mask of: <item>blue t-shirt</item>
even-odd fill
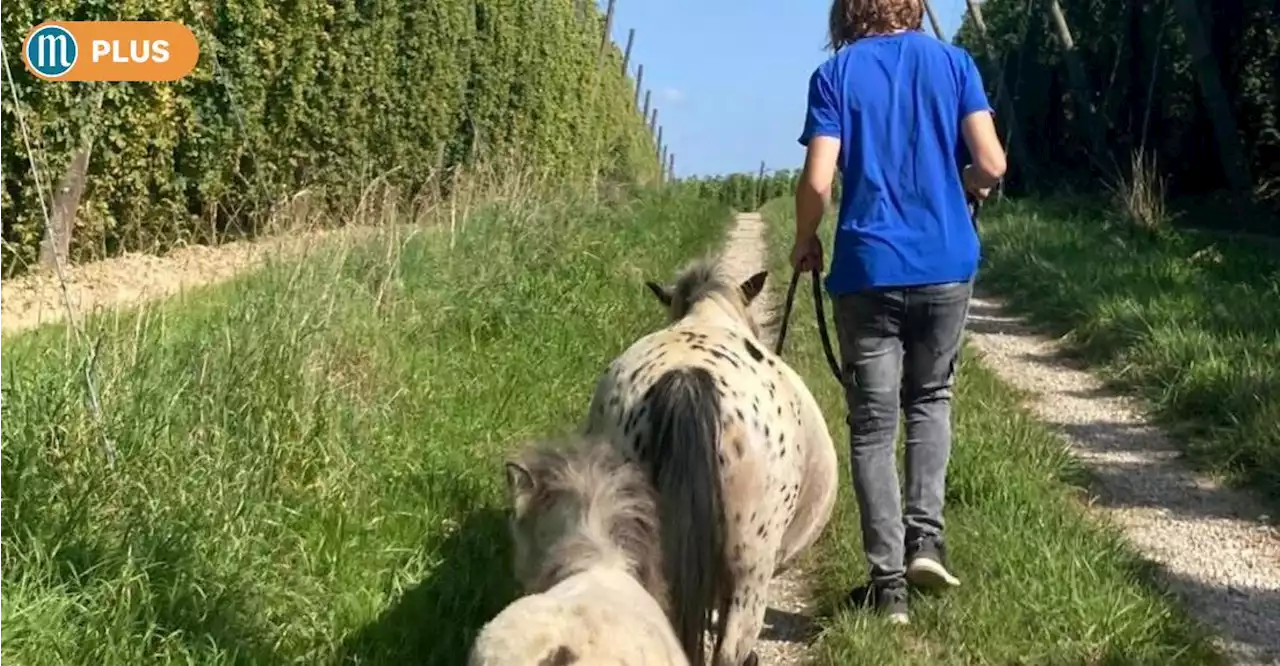
[[[851,43],[818,67],[810,78],[806,122],[799,142],[805,146],[814,135],[841,139],[839,162],[843,188],[826,286],[829,293],[836,295],[870,288],[921,285],[970,280],[975,273],[980,256],[979,241],[967,209],[957,157],[964,154],[961,121],[967,114],[991,109],[976,65],[968,52],[915,30],[897,34],[866,37]]]

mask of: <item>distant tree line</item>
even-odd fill
[[[785,169],[766,171],[762,169],[755,173],[742,172],[723,175],[682,178],[673,185],[690,189],[701,197],[717,200],[739,211],[753,211],[774,198],[793,195],[801,172],[797,169]],[[833,201],[839,197],[839,178],[833,184]]]

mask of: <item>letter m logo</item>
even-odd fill
[[[44,25],[31,34],[25,48],[25,55],[28,66],[36,73],[49,78],[57,78],[67,73],[76,62],[78,46],[74,37],[67,29],[57,25]]]
[[[46,34],[39,34],[36,38],[37,45],[36,49],[37,57],[35,65],[39,68],[54,68],[69,67],[72,63],[70,56],[70,39],[64,34]]]

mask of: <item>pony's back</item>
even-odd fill
[[[468,666],[548,666],[576,664],[626,664],[632,666],[688,666],[689,662],[676,639],[665,614],[655,601],[633,577],[618,569],[596,568],[567,578],[543,593],[525,596],[512,603],[482,629],[472,649]]]

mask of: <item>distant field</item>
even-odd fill
[[[1147,233],[1111,222],[1097,205],[1076,201],[1028,201],[991,208],[982,221],[986,258],[982,281],[1008,299],[1011,305],[1061,333],[1069,333],[1078,351],[1112,380],[1148,399],[1164,422],[1179,435],[1191,460],[1204,469],[1225,473],[1262,491],[1274,503],[1280,503],[1280,255],[1273,244],[1186,232]]]
[[[217,288],[202,290],[139,314],[92,320],[105,421],[101,430],[86,414],[82,355],[65,350],[63,328],[46,328],[5,340],[3,354],[3,656],[24,664],[131,665],[143,663],[256,664],[459,664],[475,630],[514,595],[500,491],[502,457],[517,440],[573,429],[586,406],[595,375],[624,346],[665,319],[642,279],[668,277],[678,264],[718,242],[729,219],[727,207],[693,199],[654,196],[617,208],[562,207],[490,212],[470,222],[451,251],[446,233],[426,232],[318,254],[298,263],[276,264]],[[102,442],[109,439],[119,451],[115,470],[106,467]]]
[[[1144,565],[1113,532],[1099,528],[1074,497],[1078,469],[1057,438],[1018,406],[1019,396],[969,355],[961,362],[954,414],[955,438],[947,498],[948,542],[962,586],[944,596],[912,598],[912,626],[895,629],[864,613],[828,613],[815,652],[819,664],[1205,664],[1218,663],[1201,630],[1187,622],[1184,610],[1145,582]],[[842,395],[823,358],[809,294],[808,276],[802,278],[783,355],[805,378],[823,408],[842,457],[842,497],[830,527],[811,558],[812,580],[820,607],[830,610],[866,575],[856,509],[848,473],[848,434]],[[772,201],[763,211],[770,224],[774,288],[783,289],[792,272],[786,265],[794,226],[791,198]]]

